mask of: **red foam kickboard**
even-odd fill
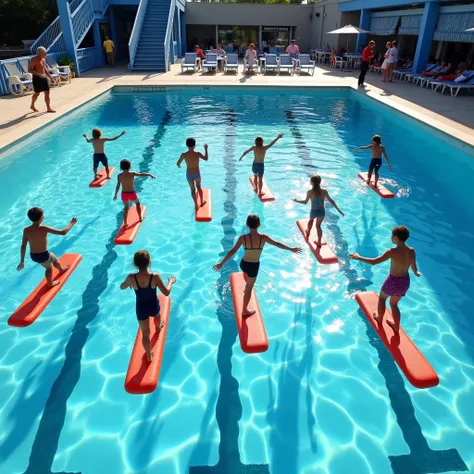
[[[265,179],[263,179],[262,186],[262,195],[258,195],[259,198],[261,202],[266,202],[275,201],[275,198],[266,183]],[[249,180],[255,193],[257,192],[257,190],[255,181],[255,177],[249,177]]]
[[[202,188],[203,195],[203,199],[205,203],[204,205],[201,204],[201,200],[197,192],[197,199],[199,207],[195,212],[195,220],[199,222],[208,222],[212,221],[212,203],[211,190],[207,188]]]
[[[103,168],[97,173],[101,176],[100,177],[93,180],[89,185],[89,187],[94,188],[98,188],[104,186],[111,178],[115,170],[115,168],[113,167],[109,167],[109,174],[110,178],[108,180],[106,176],[106,172],[105,168]]]
[[[170,298],[160,294],[158,297],[160,304],[160,313],[161,321],[165,324],[157,334],[156,329],[154,318],[149,318],[151,349],[154,355],[152,361],[148,362],[142,342],[142,332],[139,327],[127,372],[125,383],[125,389],[128,393],[135,394],[145,394],[153,392],[157,386],[160,373],[165,344],[170,311],[171,302]]]
[[[115,237],[114,242],[117,245],[129,245],[133,243],[140,228],[142,223],[138,218],[138,213],[135,205],[130,208],[128,216],[128,226],[129,227],[125,228],[123,220],[120,228]],[[144,220],[146,211],[146,206],[141,205],[142,216]]]
[[[396,362],[411,384],[418,388],[428,388],[433,387],[439,384],[439,377],[433,368],[412,341],[406,334],[402,328],[400,328],[398,334],[388,325],[387,320],[394,320],[387,307],[385,311],[382,326],[374,318],[374,314],[377,314],[378,300],[378,295],[374,292],[360,292],[356,294],[356,300],[360,306],[365,315]]]
[[[394,193],[392,192],[384,186],[379,182],[377,187],[376,188],[372,182],[368,183],[367,178],[368,180],[368,173],[366,172],[362,172],[357,175],[364,181],[365,181],[368,186],[383,198],[394,198]],[[371,179],[374,179],[373,175]]]
[[[309,238],[310,239],[306,238],[306,231],[308,224],[308,219],[302,219],[297,221],[297,225],[310,249],[320,263],[326,264],[330,264],[338,262],[338,258],[323,237],[322,240],[323,245],[319,248],[316,244],[317,239],[318,239],[315,225],[314,222]]]
[[[8,321],[9,326],[24,327],[31,325],[40,315],[64,285],[82,259],[82,256],[77,254],[65,254],[58,260],[62,266],[71,265],[66,271],[60,274],[58,270],[53,267],[53,281],[59,279],[61,283],[49,289],[45,278],[41,282],[10,317]]]
[[[243,299],[244,291],[246,284],[244,274],[240,272],[231,273],[230,280],[234,309],[237,326],[242,350],[247,353],[257,353],[264,352],[268,349],[269,345],[268,339],[255,292],[253,289],[250,301],[249,308],[257,310],[255,314],[247,317],[242,316]]]

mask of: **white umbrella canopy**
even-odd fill
[[[369,33],[371,32],[351,25],[347,25],[343,27],[329,32],[326,34],[356,34]]]

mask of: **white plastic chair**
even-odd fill
[[[337,56],[336,57],[335,66],[336,70],[339,64],[340,69],[346,69],[347,67],[347,62],[343,57]]]
[[[306,71],[308,72],[312,71],[312,75],[314,75],[315,69],[315,61],[310,60],[310,55],[308,54],[300,54],[299,57],[299,64],[298,69],[300,74],[301,72],[302,71]]]
[[[266,54],[265,56],[265,60],[264,73],[266,74],[267,70],[271,70],[279,72],[279,65],[278,60],[276,54]]]
[[[202,65],[203,71],[205,67],[208,71],[211,69],[217,70],[218,66],[217,57],[217,55],[212,53],[213,54],[207,54],[205,59]]]
[[[55,60],[51,56],[47,56],[46,58],[46,62],[52,72],[59,75],[62,81],[66,81],[69,83],[71,82],[72,74],[71,70],[69,66],[59,66]]]
[[[293,75],[294,69],[294,64],[292,59],[290,55],[288,54],[281,54],[279,58],[279,71],[284,70],[288,71],[291,75]]]
[[[192,69],[194,73],[195,72],[196,72],[198,65],[197,53],[185,53],[185,57],[182,59],[181,66],[181,72],[183,73],[185,68],[186,69]]]
[[[7,74],[9,90],[12,95],[22,95],[26,92],[29,92],[33,90],[32,79],[32,73],[23,73],[19,68],[17,62],[13,62],[11,63],[3,63],[4,68],[5,67]]]
[[[228,72],[230,70],[235,70],[236,74],[238,71],[238,66],[239,68],[238,59],[238,54],[234,53],[228,53],[226,61],[224,67],[224,72]]]

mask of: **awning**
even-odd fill
[[[474,33],[464,31],[474,25],[474,12],[463,12],[461,13],[442,13],[439,15],[437,25],[434,34],[433,39],[439,41],[466,42],[474,42]]]
[[[401,16],[401,24],[398,33],[400,35],[418,35],[421,23],[422,15],[408,15],[404,16]]]
[[[394,35],[400,18],[400,16],[394,16],[392,17],[372,17],[369,30],[371,34],[375,35],[384,36]]]

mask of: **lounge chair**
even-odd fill
[[[51,72],[52,70],[55,74],[59,74],[61,80],[66,81],[69,83],[71,82],[72,74],[70,67],[66,65],[67,66],[59,66],[56,61],[52,56],[47,56],[46,58],[46,62],[49,67]]]
[[[279,71],[284,70],[288,71],[292,76],[295,68],[293,60],[289,54],[281,54],[279,58]]]
[[[228,53],[226,61],[224,67],[224,72],[228,72],[230,70],[234,70],[237,74],[239,65],[238,60],[238,54],[234,53]]]
[[[469,90],[474,89],[474,71],[466,70],[461,73],[467,78],[463,81],[459,82],[451,81],[433,81],[431,84],[432,88],[435,92],[441,89],[442,94],[448,87],[452,96],[456,97],[461,89],[467,89]]]
[[[382,70],[380,66],[371,65],[369,69],[369,71],[373,72],[375,74],[380,74]]]
[[[264,68],[264,72],[266,75],[267,70],[270,70],[279,72],[279,65],[278,60],[276,54],[266,54],[265,57]]]
[[[183,73],[185,68],[186,69],[192,69],[195,73],[198,67],[198,63],[197,54],[195,53],[185,53],[185,57],[182,59],[181,66],[181,72]]]
[[[347,67],[347,62],[344,58],[340,56],[336,56],[334,66],[334,68],[337,68],[339,64],[340,69],[346,69]]]
[[[23,73],[19,66],[17,62],[7,62],[2,64],[5,68],[8,81],[9,90],[12,95],[22,95],[26,92],[33,91],[32,78],[32,74],[27,72],[28,73]]]
[[[404,79],[409,83],[411,79],[412,80],[414,84],[417,78],[424,77],[423,74],[410,73],[405,75]],[[432,67],[425,69],[424,73],[425,72],[440,72],[442,71],[444,67],[442,66],[435,65],[431,68]]]
[[[208,71],[211,70],[217,70],[218,67],[217,54],[211,53],[212,54],[207,54],[205,59],[202,64],[203,72],[205,67]]]
[[[300,74],[302,70],[303,71],[312,72],[311,74],[314,75],[315,69],[315,61],[310,60],[310,55],[308,54],[301,54],[300,53],[299,58],[298,69]]]

